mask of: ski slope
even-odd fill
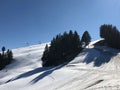
[[[120,55],[118,50],[116,50],[106,47],[95,47],[91,46],[91,48],[87,48],[82,51],[77,57],[66,65],[60,65],[56,67],[45,67],[43,68],[41,64],[41,60],[42,54],[44,50],[45,44],[40,44],[38,45],[34,45],[32,46],[15,49],[13,49],[14,61],[4,69],[0,71],[0,90],[107,90],[120,90]],[[109,58],[109,63],[105,62],[103,63],[98,67],[95,66],[95,62],[97,62],[97,65],[99,60],[108,60]]]

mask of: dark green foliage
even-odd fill
[[[5,50],[6,50],[4,46],[2,48],[3,55]]]
[[[4,52],[6,50],[4,46],[3,45],[2,50]]]
[[[91,37],[88,31],[85,31],[83,34],[81,41],[81,42],[85,44],[85,46],[89,44],[91,41]]]
[[[111,46],[109,47],[120,49],[120,33],[116,27],[111,25],[110,25],[105,24],[101,26],[100,29],[100,37],[105,39],[106,42],[108,46]]]
[[[11,63],[13,59],[13,55],[12,51],[8,49],[6,53],[5,51],[5,47],[2,47],[2,49],[3,53],[1,54],[0,52],[0,71],[2,69],[7,65]]]
[[[13,55],[12,51],[8,49],[7,54],[7,60],[8,60],[7,64],[10,64],[13,59]]]
[[[106,42],[108,46],[112,47],[113,48],[120,49],[120,33],[116,27],[111,25],[110,25],[105,24],[101,26],[100,29],[100,37],[105,39]]]
[[[48,44],[46,44],[45,48],[42,59],[43,60],[43,64],[47,62],[46,61],[48,57],[49,49]]]
[[[69,33],[65,32],[64,33],[63,35],[59,34],[54,38],[53,39],[51,42],[51,44],[49,48],[47,44],[46,46],[42,57],[43,65],[44,66],[55,66],[71,60],[82,50],[80,39],[78,34],[75,30],[75,32],[72,32],[71,29]]]

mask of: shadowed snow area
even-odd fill
[[[14,61],[4,69],[0,71],[0,90],[105,90],[109,90],[113,89],[118,90],[120,89],[120,55],[118,50],[116,50],[103,46],[102,47],[98,46],[94,47],[90,46],[90,47],[85,49],[79,54],[70,62],[67,65],[65,64],[54,67],[42,67],[41,63],[41,58],[46,44],[38,44],[40,45],[35,45],[27,47],[20,48],[12,50],[13,52],[14,57]]]

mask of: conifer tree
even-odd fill
[[[46,44],[45,49],[43,53],[43,58],[42,56],[43,63],[42,63],[44,67],[44,63],[47,61],[44,60],[47,60],[48,56],[49,49],[48,44]]]
[[[81,50],[81,43],[80,38],[76,30],[74,33],[73,41],[73,45],[75,46],[73,46],[75,51],[79,50],[80,48]]]
[[[4,46],[2,48],[3,56],[5,51],[6,50]]]
[[[88,31],[85,31],[83,34],[81,41],[83,43],[85,43],[85,46],[89,44],[91,41],[91,37]]]
[[[8,50],[8,64],[10,64],[12,62],[13,58],[13,54],[11,50]]]

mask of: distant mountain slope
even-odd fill
[[[113,89],[120,89],[120,58],[119,51],[106,47],[103,46],[91,47],[85,49],[73,60],[66,65],[60,65],[56,67],[44,67],[44,69],[41,65],[41,57],[44,50],[45,44],[41,44],[37,45],[32,46],[15,49],[13,51],[14,57],[14,61],[4,69],[0,71],[0,90],[97,90],[102,90],[107,88],[108,90]],[[99,66],[101,67],[93,67],[95,64]]]

